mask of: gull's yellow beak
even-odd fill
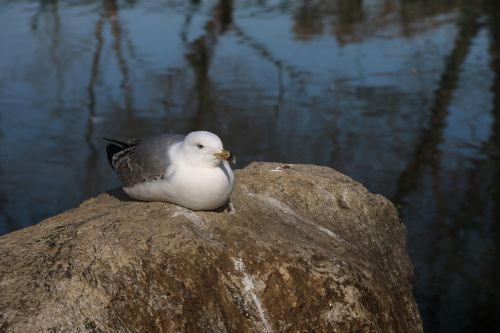
[[[221,152],[217,153],[214,154],[215,157],[221,160],[225,160],[230,162],[234,164],[236,163],[235,157],[234,156],[231,152],[226,150],[222,150]]]

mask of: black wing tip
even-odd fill
[[[103,139],[113,143],[106,145],[106,149],[109,165],[116,171],[115,166],[116,162],[143,141],[143,139],[132,139],[127,142],[123,142],[118,140],[102,137]]]
[[[123,150],[124,148],[119,146],[115,144],[108,144],[106,147],[106,149],[108,161],[113,170],[115,169],[113,163],[113,156]]]
[[[103,137],[101,138],[112,143],[107,145],[106,148],[107,155],[110,166],[115,170],[115,168],[113,164],[113,157],[118,153],[134,145],[129,143],[109,138]]]
[[[117,144],[124,147],[128,147],[129,145],[128,143],[113,139],[104,137],[101,138],[103,139],[113,143]]]

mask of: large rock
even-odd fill
[[[236,212],[194,212],[168,203],[148,203],[131,201],[117,191],[88,200],[79,207],[44,221],[37,225],[0,237],[0,331],[13,332],[403,332],[422,332],[422,326],[410,283],[412,268],[405,249],[405,229],[394,206],[382,196],[372,194],[351,179],[329,168],[301,165],[279,170],[278,164],[257,163],[237,172],[237,187],[232,197]]]

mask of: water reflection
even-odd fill
[[[0,234],[17,229],[79,204],[85,198],[119,185],[108,166],[101,136],[124,137],[205,129],[217,132],[239,156],[240,167],[256,159],[331,165],[365,184],[371,190],[385,195],[397,202],[408,229],[409,250],[415,265],[415,291],[427,331],[459,332],[500,330],[500,293],[497,287],[500,265],[500,69],[500,9],[496,1],[399,1],[395,0],[271,1],[116,1],[0,1]]]

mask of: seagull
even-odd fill
[[[235,181],[233,172],[228,162],[235,163],[234,155],[223,148],[223,143],[216,134],[206,131],[196,131],[185,135],[167,134],[141,139],[133,139],[123,142],[113,139],[103,138],[113,143],[107,145],[106,149],[109,163],[117,174],[123,184],[123,190],[132,198],[143,201],[161,201],[173,203],[194,210],[214,210],[229,202],[229,198],[234,188]]]

